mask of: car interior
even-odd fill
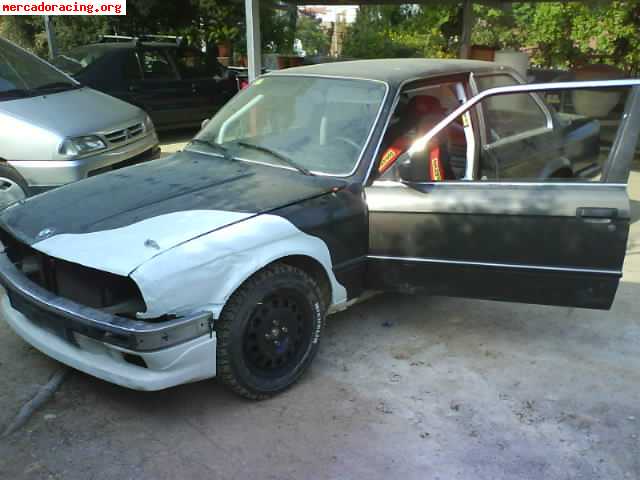
[[[413,142],[424,135],[442,120],[460,104],[457,96],[455,83],[445,83],[420,88],[403,92],[384,136],[378,162],[378,175],[382,175],[390,169],[402,153],[406,152]],[[454,122],[439,135],[433,139],[425,151],[413,157],[409,169],[404,172],[403,176],[417,182],[428,181],[457,180],[464,176],[467,162],[467,141],[461,120]],[[394,169],[385,178],[393,178],[399,173]],[[434,164],[439,171],[439,175],[432,171]]]

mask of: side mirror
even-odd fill
[[[204,119],[201,124],[201,129],[204,129],[209,123],[211,119],[207,118],[208,119]]]

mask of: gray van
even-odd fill
[[[44,61],[4,39],[0,38],[0,208],[33,194],[107,171],[154,158],[159,154],[158,140],[153,123],[147,114],[138,108],[115,98],[83,86],[75,80]]]

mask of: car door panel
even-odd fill
[[[630,222],[630,212],[626,181],[640,130],[640,81],[628,81],[634,88],[627,102],[626,112],[601,179],[597,182],[540,181],[506,182],[471,181],[414,183],[394,181],[377,181],[365,189],[369,217],[368,288],[407,291],[421,290],[434,294],[603,309],[610,308],[622,273]],[[481,101],[483,97],[501,93],[499,88],[478,95],[465,104],[412,146],[425,145],[457,117]],[[517,92],[544,86],[517,86],[509,89]],[[551,158],[555,150],[550,147],[542,150]],[[614,87],[608,82],[593,82],[599,86]],[[517,157],[517,150],[509,154]]]
[[[405,275],[417,276],[413,282],[439,294],[485,298],[500,298],[504,296],[520,301],[601,308],[609,308],[611,289],[616,287],[621,274],[629,225],[629,205],[624,185],[587,184],[582,189],[569,189],[564,185],[469,184],[444,183],[407,186],[372,186],[367,189],[370,228],[369,251],[373,272],[381,267],[385,274],[372,274],[369,278],[385,280],[385,288],[402,287],[404,282],[397,280]],[[611,209],[609,218],[594,218],[578,215],[584,208],[604,208]],[[556,292],[560,299],[552,301],[546,297]],[[545,278],[542,284],[537,276]]]

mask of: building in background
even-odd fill
[[[339,57],[342,52],[343,39],[349,24],[354,22],[355,20],[358,7],[354,5],[340,6],[330,6],[310,5],[308,6],[300,7],[300,10],[306,14],[315,16],[321,20],[321,25],[323,29],[331,39],[329,55],[333,57]]]

